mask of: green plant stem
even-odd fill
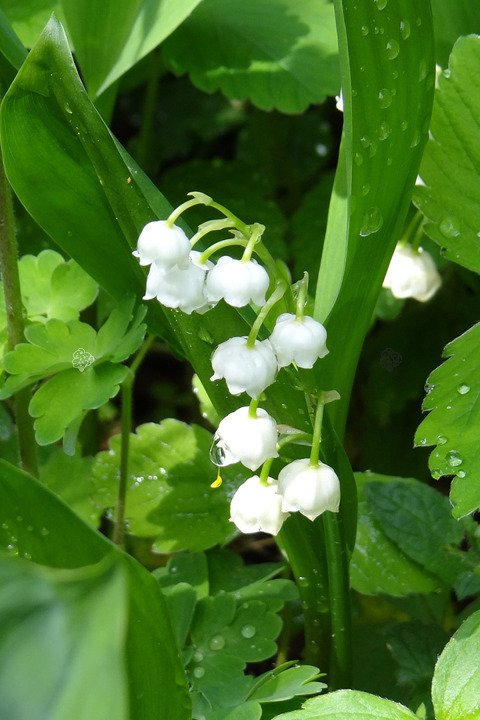
[[[118,545],[123,547],[124,543],[125,529],[125,515],[128,473],[128,465],[130,436],[132,429],[132,418],[133,388],[135,379],[135,375],[140,365],[151,346],[154,340],[154,336],[149,336],[143,344],[129,368],[129,372],[122,384],[121,391],[122,406],[121,415],[121,446],[119,480],[113,537],[113,542]]]
[[[351,630],[351,615],[348,564],[347,551],[341,528],[341,519],[337,513],[327,512],[323,516],[328,574],[329,597],[331,624],[331,635],[330,656],[328,680],[330,690],[351,687],[352,677]]]
[[[254,347],[260,329],[268,314],[275,304],[281,300],[287,289],[286,283],[280,282],[275,289],[262,308],[253,324],[247,339],[247,347],[252,348]]]
[[[331,634],[329,613],[328,576],[324,547],[322,519],[317,520],[313,523],[297,513],[293,513],[285,523],[276,538],[279,546],[287,555],[299,592],[304,619],[305,638],[304,659],[306,663],[315,665],[324,671],[328,668]]]
[[[5,174],[2,155],[0,151],[0,270],[3,282],[7,321],[8,343],[8,349],[12,349],[24,339],[23,306],[21,296],[17,256],[17,250],[11,189]],[[30,388],[24,388],[16,393],[14,400],[14,412],[18,435],[20,460],[22,468],[33,476],[38,477],[38,468],[35,439],[32,418],[28,411],[31,395]]]
[[[316,410],[314,422],[312,444],[310,459],[310,466],[314,467],[318,467],[321,441],[324,406],[323,394],[320,393]]]

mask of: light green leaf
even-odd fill
[[[317,667],[306,665],[296,665],[291,668],[292,662],[282,665],[273,670],[261,675],[257,680],[249,695],[249,699],[254,699],[262,703],[279,702],[290,699],[294,697],[320,693],[324,689],[327,687],[323,682],[316,682],[320,674]]]
[[[172,624],[175,634],[179,651],[183,648],[189,632],[194,613],[197,597],[196,591],[188,583],[178,582],[163,589]]]
[[[61,439],[69,427],[89,410],[97,409],[117,394],[121,383],[129,372],[125,366],[108,363],[103,363],[97,367],[87,368],[83,373],[79,373],[78,369],[72,368],[57,374],[40,387],[35,393],[29,405],[29,412],[35,419],[34,425],[36,441],[41,445],[46,445]]]
[[[480,612],[476,612],[465,621],[450,640],[438,660],[435,670],[432,685],[432,697],[437,720],[478,720],[480,716],[480,666],[478,661],[480,654]]]
[[[244,0],[240,6],[236,0],[203,0],[191,16],[164,44],[164,59],[176,73],[188,72],[193,83],[201,89],[209,92],[220,90],[228,97],[234,99],[248,99],[262,109],[277,109],[283,112],[299,112],[306,109],[310,104],[322,102],[326,95],[338,92],[339,86],[337,46],[333,8],[331,4],[322,0],[305,0],[301,3],[291,0]]]
[[[428,573],[434,575],[443,586],[453,587],[458,576],[470,568],[466,553],[462,552],[459,547],[464,535],[464,527],[451,517],[449,500],[432,488],[421,483],[407,483],[394,481],[389,483],[371,483],[366,485],[365,492],[370,509],[385,535],[412,560],[424,567]]]
[[[478,452],[478,434],[480,430],[480,362],[479,356],[480,344],[480,323],[445,346],[444,354],[448,359],[430,374],[427,383],[428,393],[423,402],[422,409],[430,412],[417,429],[415,437],[416,446],[436,445],[429,458],[429,465],[433,477],[437,479],[443,475],[455,475],[450,492],[454,517],[459,518],[476,510],[480,505],[480,458]]]
[[[11,558],[0,559],[0,622],[2,629],[0,644],[0,715],[4,718],[28,718],[32,720],[63,720],[68,717],[84,720],[104,720],[108,717],[126,720],[129,715],[125,660],[125,646],[128,615],[128,589],[125,574],[117,563],[107,562],[74,570],[50,569]]]
[[[432,10],[433,14],[436,58],[436,62],[443,68],[447,67],[450,53],[455,42],[460,36],[478,32],[480,28],[478,8],[471,0],[456,0],[453,4],[447,0],[431,0]]]
[[[98,511],[91,498],[92,492],[92,468],[93,458],[77,455],[72,457],[65,454],[61,448],[55,448],[46,461],[40,468],[40,479],[45,485],[49,489],[65,502],[78,516],[88,523],[96,526],[98,519]]]
[[[350,563],[350,572],[352,587],[359,592],[368,595],[383,593],[395,596],[403,596],[412,593],[432,593],[438,586],[438,580],[406,555],[383,531],[381,526],[375,519],[365,498],[365,484],[394,481],[412,484],[411,480],[369,473],[356,473],[356,477],[359,494],[359,515],[355,548]]]
[[[224,472],[224,484],[219,489],[211,489],[210,484],[214,478],[209,457],[209,450],[212,439],[207,431],[197,426],[189,426],[174,419],[163,421],[160,425],[150,424],[141,425],[130,439],[126,516],[131,534],[142,537],[151,537],[158,552],[170,552],[176,550],[202,550],[224,541],[233,528],[229,520],[228,496],[233,490],[232,480],[236,475],[236,471]],[[100,512],[114,505],[117,490],[120,447],[120,436],[113,436],[110,442],[110,450],[97,456],[93,470],[95,488],[94,499]]]
[[[61,17],[61,10],[59,0],[2,0],[1,7],[24,45],[29,48],[34,44],[44,27],[52,13],[55,12],[57,17]]]
[[[33,562],[55,568],[72,569],[94,564],[113,553],[117,563],[124,568],[128,582],[128,626],[126,643],[130,720],[148,720],[157,715],[177,720],[187,720],[191,717],[185,679],[178,657],[174,638],[169,622],[165,602],[154,578],[135,561],[110,543],[106,538],[89,527],[43,485],[8,463],[0,460],[0,547],[14,553],[30,558]]]
[[[22,257],[19,262],[19,269],[22,298],[28,318],[32,322],[55,318],[66,322],[79,319],[79,312],[93,303],[98,293],[97,283],[73,260],[65,261],[61,255],[52,250],[44,250],[37,256],[27,255]]]
[[[479,250],[480,214],[479,167],[480,157],[480,80],[478,69],[480,62],[480,37],[468,36],[457,40],[450,57],[449,68],[438,79],[431,125],[431,136],[426,147],[420,170],[420,174],[427,187],[416,188],[415,202],[429,222],[425,226],[425,232],[444,249],[444,256],[475,272],[480,272],[480,255]]]
[[[61,0],[69,32],[72,38],[90,94],[98,96],[174,31],[188,16],[201,0],[134,0],[127,3],[120,3],[115,0],[103,0],[100,4],[95,0]]]
[[[288,713],[277,716],[274,720],[334,720],[344,720],[348,717],[353,717],[357,720],[419,720],[412,712],[400,704],[363,692],[351,690],[341,690],[314,699],[308,700],[305,704],[303,710]]]
[[[221,709],[207,713],[206,720],[259,720],[262,716],[262,707],[256,702],[247,702],[238,707],[230,710]]]

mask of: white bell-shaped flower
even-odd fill
[[[193,311],[202,312],[210,308],[205,296],[205,277],[212,263],[200,264],[199,259],[201,253],[191,251],[189,263],[185,268],[175,267],[165,272],[155,263],[151,266],[147,280],[146,294],[143,299],[150,299],[154,297],[163,305],[170,308],[177,308],[190,315]]]
[[[149,265],[155,262],[160,270],[168,271],[176,266],[181,267],[187,266],[189,261],[190,245],[188,238],[182,229],[174,224],[171,228],[165,221],[152,221],[144,226],[139,237],[136,250],[132,254],[139,259],[140,265]]]
[[[434,295],[441,285],[441,277],[431,256],[420,248],[417,253],[410,245],[397,245],[393,255],[382,286],[389,289],[395,298],[401,299],[412,298],[425,303]]]
[[[286,313],[278,317],[273,331],[269,339],[276,354],[279,367],[285,367],[294,361],[300,368],[312,368],[317,359],[325,356],[328,352],[326,345],[327,333],[323,325],[308,316],[297,318],[294,314]]]
[[[212,355],[212,365],[214,372],[211,378],[212,381],[224,378],[229,391],[233,396],[245,392],[253,398],[257,398],[270,385],[274,382],[278,367],[276,357],[272,346],[268,340],[260,341],[256,340],[253,348],[247,346],[247,337],[233,337],[219,345]]]
[[[279,474],[277,491],[282,497],[282,511],[287,512],[297,511],[304,515],[312,521],[321,514],[326,511],[338,512],[340,500],[340,485],[338,477],[331,467],[319,461],[318,466],[310,466],[310,459],[300,459],[294,461],[283,468]]]
[[[260,467],[267,459],[278,456],[276,445],[278,437],[276,422],[265,410],[258,408],[255,417],[251,417],[249,407],[242,407],[226,416],[220,423],[214,438],[212,450],[212,460],[221,466],[229,465],[240,461],[246,467],[253,471]]]
[[[284,521],[290,513],[282,512],[282,499],[277,493],[277,481],[269,477],[266,485],[261,482],[259,477],[255,475],[244,482],[235,493],[231,501],[230,510],[230,519],[242,533],[264,532],[275,535],[279,532]]]
[[[236,307],[242,307],[252,302],[261,307],[265,302],[265,295],[269,285],[269,277],[265,269],[254,260],[245,261],[234,259],[228,256],[224,256],[219,258],[215,266],[209,273],[206,284],[206,294],[209,301],[217,302],[223,298],[227,304]]]

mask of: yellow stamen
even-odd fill
[[[218,470],[217,475],[217,477],[213,483],[211,483],[210,487],[214,489],[218,488],[221,486],[222,482],[222,478],[220,472],[220,470]]]

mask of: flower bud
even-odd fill
[[[242,407],[226,416],[220,423],[214,438],[213,446],[218,458],[218,465],[223,466],[239,462],[251,470],[255,470],[263,464],[267,459],[278,456],[276,448],[278,433],[275,421],[265,410],[258,408],[255,417],[250,417],[250,411],[248,407]]]
[[[417,252],[409,245],[397,245],[393,255],[383,283],[383,287],[389,289],[395,298],[401,299],[412,298],[425,303],[434,295],[441,285],[441,278],[430,254],[420,248]]]
[[[279,474],[277,491],[282,497],[282,511],[287,512],[298,511],[312,521],[321,514],[326,511],[338,512],[340,500],[340,486],[338,477],[331,467],[319,461],[318,466],[310,466],[310,459],[300,459],[294,461],[283,468]]]
[[[297,318],[294,314],[285,313],[278,317],[273,331],[269,339],[276,354],[279,367],[285,367],[294,361],[299,368],[312,368],[317,359],[325,356],[328,352],[326,345],[327,332],[321,324],[308,316]]]
[[[242,307],[252,302],[260,306],[265,303],[265,294],[269,285],[269,278],[265,269],[254,260],[246,261],[233,259],[227,255],[219,258],[215,266],[209,273],[206,284],[206,294],[209,301],[217,302],[223,298],[227,304],[236,307]]]
[[[266,485],[261,482],[259,477],[255,475],[244,482],[238,489],[231,500],[230,511],[230,519],[242,533],[266,532],[275,535],[279,532],[284,521],[290,515],[281,510],[282,499],[277,493],[277,482],[269,477]]]
[[[182,229],[174,224],[171,228],[166,221],[153,221],[144,226],[138,239],[137,250],[132,253],[135,257],[139,258],[140,265],[149,265],[155,262],[160,270],[168,271],[176,266],[183,267],[188,265],[190,249],[190,242]]]
[[[274,382],[278,367],[274,351],[269,341],[255,341],[254,347],[248,347],[246,337],[233,337],[219,345],[212,356],[212,365],[214,373],[210,380],[225,379],[229,392],[234,396],[246,391],[252,398],[256,398],[270,385]]]

